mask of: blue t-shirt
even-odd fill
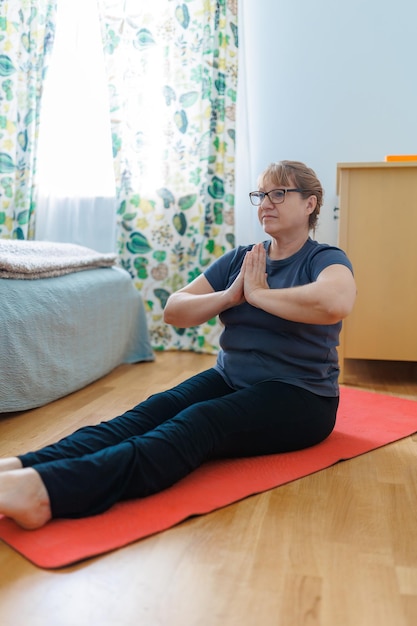
[[[220,339],[220,350],[215,367],[233,389],[238,389],[266,380],[281,381],[298,386],[323,396],[337,396],[339,392],[338,383],[339,370],[337,348],[342,322],[329,325],[306,324],[286,320],[245,303],[220,313],[220,319],[224,326]],[[292,287],[314,282],[323,269],[332,264],[341,264],[352,270],[351,264],[345,253],[339,248],[316,242],[309,238],[302,248],[293,255],[283,260],[271,260],[267,257],[266,268],[268,285],[273,289]],[[253,246],[241,246],[220,257],[203,273],[215,291],[221,291],[230,286],[239,273],[245,254]],[[271,242],[265,240],[264,245],[267,251]]]

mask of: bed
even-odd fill
[[[10,242],[0,239],[0,413],[22,411],[38,407],[78,390],[108,373],[120,364],[155,360],[150,341],[143,302],[128,272],[116,266],[115,255],[100,254],[71,244],[54,244],[55,257],[44,242]],[[14,246],[27,251],[30,247],[40,254],[37,260],[33,253],[17,263],[10,251]]]

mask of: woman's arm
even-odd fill
[[[227,309],[240,304],[244,302],[243,287],[243,265],[241,271],[231,286],[226,290],[215,292],[204,275],[200,275],[189,284],[173,294],[169,297],[164,310],[164,321],[169,324],[182,328],[196,326],[205,322]]]
[[[263,246],[256,245],[246,256],[246,263],[244,283],[244,292],[246,301],[252,305],[287,320],[304,323],[319,324],[330,324],[337,323],[348,315],[352,310],[356,296],[356,285],[351,271],[345,266],[338,264],[328,266],[322,271],[315,282],[305,285],[288,288],[276,289],[270,289],[267,283],[265,271],[266,263],[266,256]]]

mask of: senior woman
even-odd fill
[[[282,161],[271,165],[259,176],[258,189],[249,194],[251,203],[257,208],[259,220],[268,238],[263,242],[236,248],[217,260],[192,282],[169,297],[164,313],[166,323],[181,327],[196,326],[218,315],[224,326],[216,366],[186,380],[177,386],[152,396],[129,411],[107,422],[83,428],[55,444],[36,451],[0,461],[0,512],[26,528],[37,528],[57,517],[84,517],[102,512],[120,500],[145,497],[168,487],[188,474],[208,459],[281,453],[313,446],[327,438],[334,428],[339,400],[337,346],[342,321],[351,311],[357,295],[351,264],[344,252],[337,247],[318,243],[309,237],[315,228],[323,199],[322,187],[313,170],[297,161]]]

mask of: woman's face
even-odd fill
[[[258,218],[265,232],[272,237],[285,234],[295,236],[309,232],[309,215],[313,212],[316,202],[315,196],[304,199],[299,192],[292,191],[286,193],[282,202],[278,203],[272,202],[269,196],[265,196],[262,203],[258,208]],[[297,188],[296,184],[284,185],[280,185],[271,180],[265,179],[258,190],[267,193],[277,189],[287,190]]]

